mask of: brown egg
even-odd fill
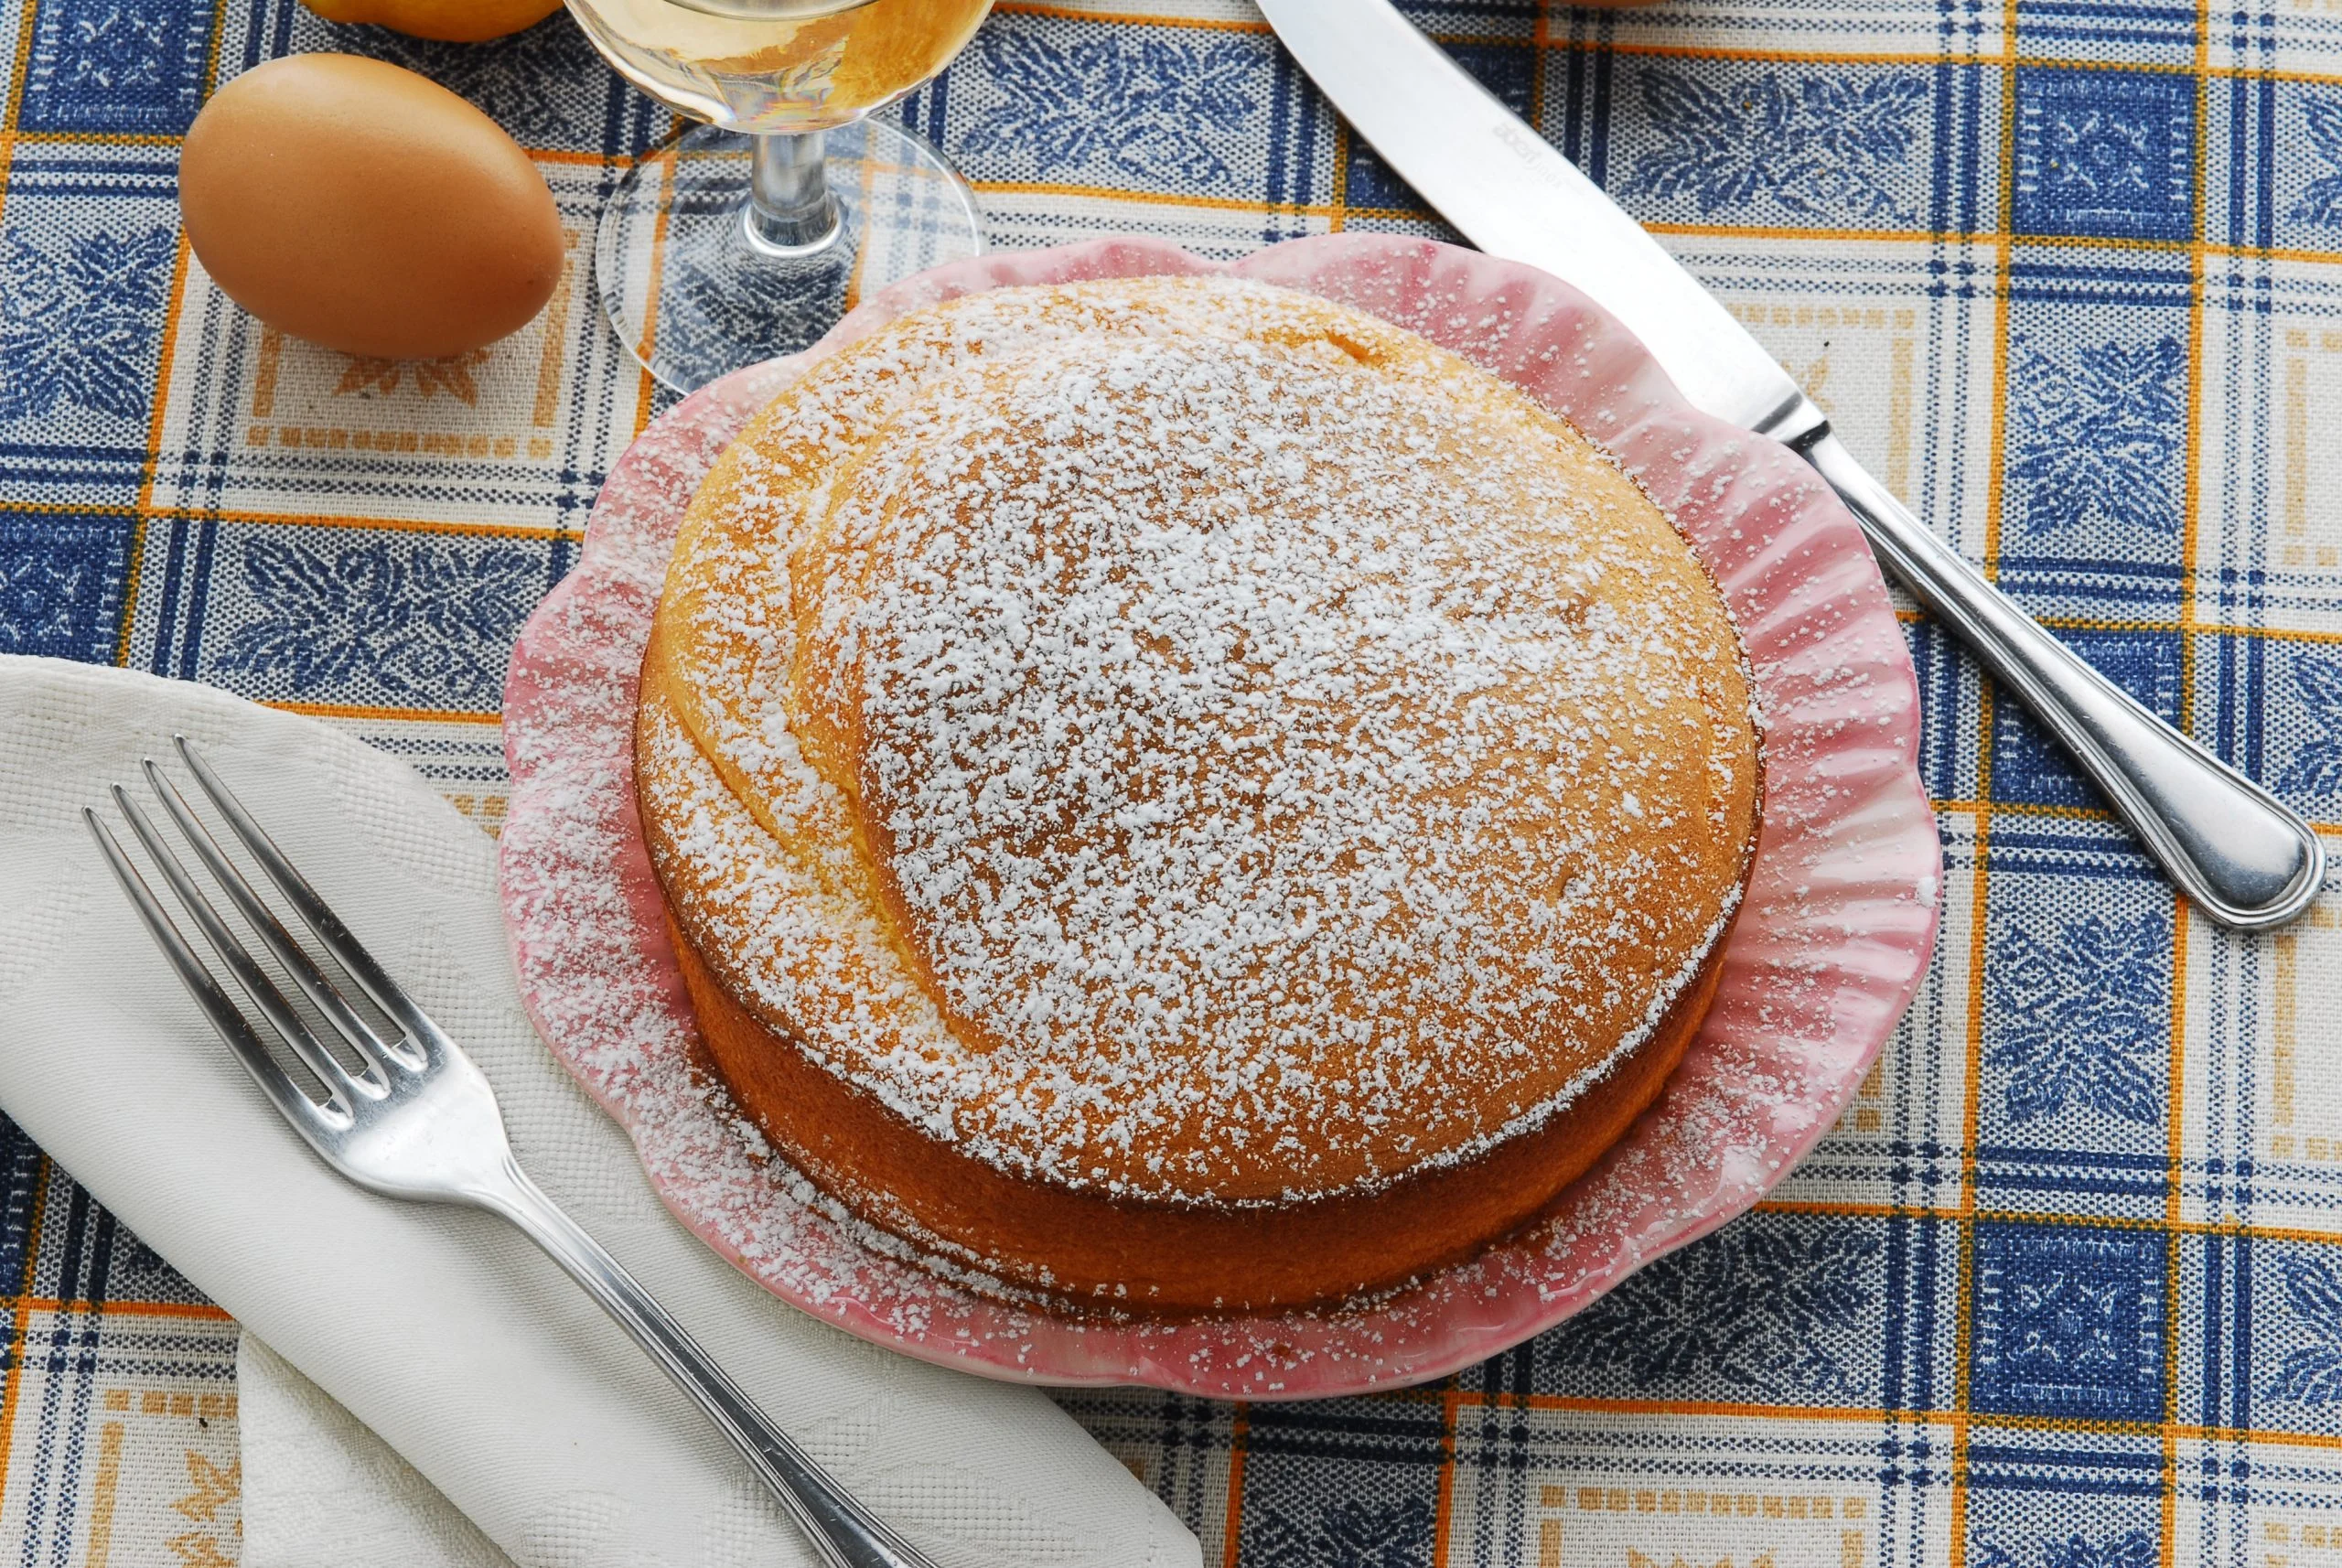
[[[392,359],[443,357],[482,346],[523,327],[547,302],[564,264],[564,239],[550,191],[521,149],[480,110],[420,75],[381,61],[334,53],[280,58],[239,76],[211,97],[186,135],[180,166],[180,197],[188,239],[208,274],[238,305],[286,333],[355,354]]]

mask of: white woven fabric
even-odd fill
[[[867,1347],[781,1305],[702,1246],[659,1206],[621,1133],[557,1067],[533,1035],[516,999],[495,893],[492,844],[407,768],[328,727],[199,686],[53,660],[0,657],[0,1107],[148,1243],[355,1419],[349,1422],[285,1379],[245,1387],[245,1550],[253,1567],[476,1564],[479,1550],[364,1436],[371,1431],[521,1568],[810,1563],[814,1558],[716,1433],[575,1286],[518,1234],[489,1216],[379,1199],[338,1178],[295,1139],[208,1030],[106,877],[78,814],[181,731],[196,740],[353,929],[495,1081],[521,1165],[625,1263],[824,1466],[948,1566],[1180,1568],[1201,1561],[1195,1539],[1130,1474],[1039,1392],[972,1380]],[[338,1540],[320,1534],[324,1498],[363,1497],[371,1481],[392,1493]]]
[[[316,1568],[349,1564],[368,1568],[513,1568],[510,1560],[378,1436],[249,1331],[238,1341],[237,1373],[242,1460],[243,1568]]]

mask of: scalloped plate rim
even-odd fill
[[[1726,1193],[1644,1245],[1622,1235],[1600,1264],[1561,1283],[1534,1280],[1536,1305],[1499,1323],[1459,1313],[1443,1347],[1418,1345],[1397,1364],[1287,1375],[1294,1387],[1232,1376],[1245,1358],[1217,1372],[1181,1367],[1165,1354],[1201,1330],[1252,1331],[1263,1349],[1316,1324],[1359,1328],[1440,1296],[1497,1258],[1533,1257],[1529,1242],[1556,1232],[1558,1217],[1474,1262],[1440,1273],[1382,1305],[1354,1314],[1197,1321],[1165,1326],[1058,1319],[969,1296],[959,1309],[997,1331],[938,1339],[889,1327],[849,1290],[822,1300],[761,1273],[725,1225],[726,1209],[668,1175],[662,1128],[633,1112],[619,1080],[557,1042],[530,977],[526,876],[500,852],[500,882],[527,1010],[555,1057],[625,1129],[663,1203],[713,1250],[784,1300],[865,1338],[930,1361],[992,1377],[1056,1386],[1147,1385],[1203,1397],[1261,1399],[1327,1397],[1404,1386],[1449,1374],[1540,1333],[1592,1303],[1636,1268],[1709,1233],[1758,1201],[1828,1132],[1923,980],[1939,921],[1940,844],[1916,765],[1918,682],[1896,629],[1901,720],[1890,727],[1902,763],[1890,786],[1865,796],[1858,809],[1875,815],[1885,795],[1926,873],[1915,875],[1912,891],[1925,917],[1890,952],[1904,961],[1890,994],[1868,984],[1861,1045],[1833,1076],[1834,1094],[1814,1098],[1804,1123],[1765,1145],[1774,1161],[1750,1188]],[[518,637],[507,685],[507,748],[513,782],[504,846],[528,842],[512,829],[549,803],[548,770],[529,757],[535,689],[524,684],[540,652],[561,646],[562,628],[581,611],[606,611],[634,585],[611,568],[618,544],[601,522],[604,499],[656,484],[658,467],[701,435],[718,403],[757,385],[757,403],[791,371],[920,303],[973,288],[1093,276],[1205,272],[1320,282],[1337,247],[1365,265],[1445,267],[1484,277],[1491,293],[1525,289],[1586,322],[1583,339],[1624,366],[1620,381],[1645,393],[1648,404],[1628,435],[1672,418],[1706,450],[1743,456],[1737,478],[1786,475],[1775,455],[1808,478],[1792,520],[1810,511],[1820,482],[1787,450],[1689,409],[1636,339],[1567,285],[1528,268],[1435,243],[1380,236],[1323,236],[1284,242],[1223,265],[1156,240],[1113,238],[1046,251],[984,256],[904,281],[863,306],[806,355],[750,369],[693,394],[652,422],[613,467],[591,519],[576,568],[543,600]],[[1833,544],[1832,564],[1848,558],[1841,531],[1861,542],[1853,520],[1832,499],[1814,540]],[[1748,911],[1731,937],[1727,955],[1767,935]],[[1872,593],[1863,617],[1892,616],[1864,544]],[[1557,1205],[1558,1215],[1618,1157],[1616,1150]],[[1778,500],[1799,486],[1759,482],[1758,499]],[[1655,1107],[1619,1144],[1636,1144],[1660,1112]],[[864,1264],[905,1271],[915,1265],[865,1253]],[[1804,577],[1767,602],[1784,605]],[[1766,826],[1772,828],[1776,798],[1768,789]],[[1039,1352],[1026,1326],[1044,1326]],[[1650,467],[1620,458],[1639,478]],[[1916,848],[1922,823],[1928,850]]]

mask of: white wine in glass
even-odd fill
[[[982,252],[985,242],[972,192],[929,143],[869,114],[938,74],[974,33],[992,0],[566,0],[570,9],[604,57],[629,81],[681,114],[702,123],[631,170],[604,209],[596,243],[597,288],[618,335],[661,382],[687,392],[738,367],[809,347],[860,295],[925,267]]]

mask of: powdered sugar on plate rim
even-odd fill
[[[525,1003],[556,1056],[627,1128],[661,1198],[697,1235],[783,1299],[873,1341],[983,1375],[1056,1384],[1143,1383],[1214,1398],[1313,1398],[1420,1382],[1484,1359],[1577,1312],[1639,1264],[1710,1230],[1761,1198],[1837,1118],[1916,988],[1933,942],[1941,850],[1916,768],[1917,681],[1875,564],[1852,521],[1808,468],[1784,448],[1692,411],[1632,335],[1566,285],[1533,270],[1425,241],[1338,235],[1279,244],[1226,268],[1157,242],[1114,241],[964,262],[907,281],[867,302],[811,352],[817,356],[919,305],[975,289],[1100,276],[1228,271],[1339,299],[1421,333],[1534,393],[1616,455],[1679,523],[1723,589],[1746,643],[1766,716],[1766,811],[1756,862],[1712,1014],[1664,1097],[1531,1234],[1369,1306],[1338,1313],[1166,1323],[1074,1321],[1000,1304],[943,1279],[811,1194],[693,1065],[693,1030],[633,804],[630,734],[638,669],[676,524],[723,444],[812,356],[751,368],[695,394],[649,428],[614,470],[594,511],[580,564],[522,628],[506,686],[504,736],[514,786],[501,844],[502,894]]]

